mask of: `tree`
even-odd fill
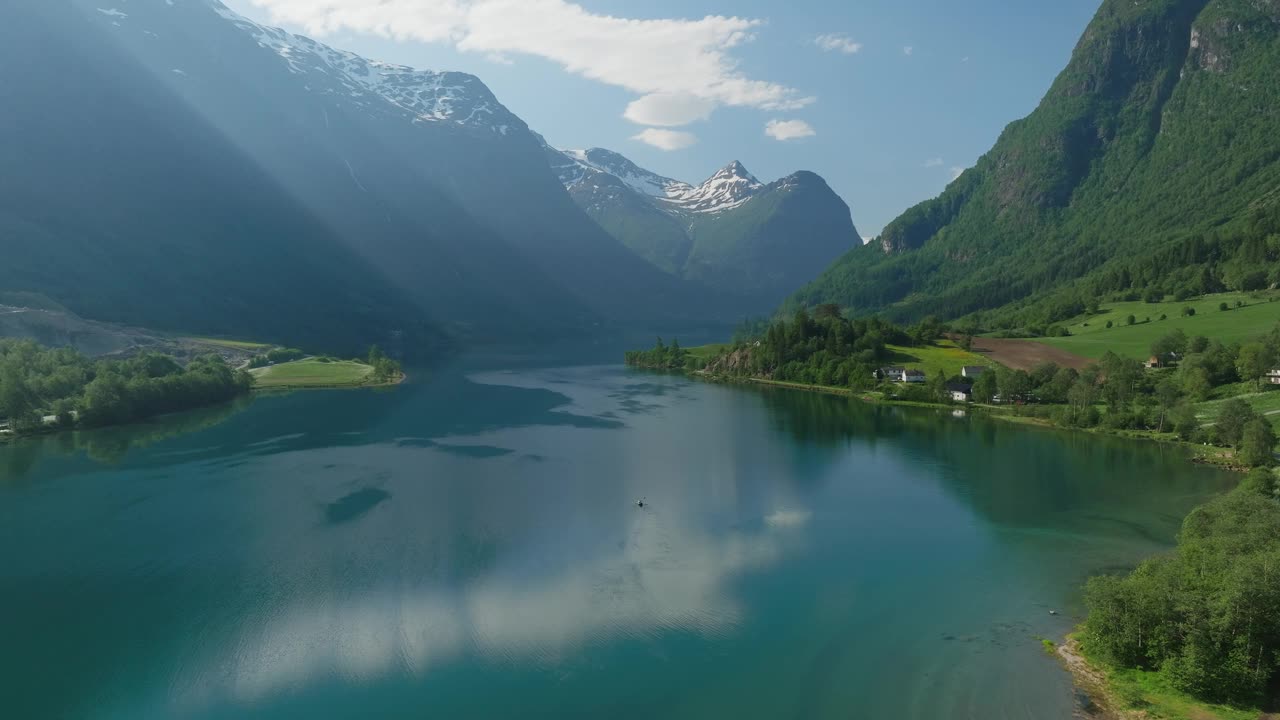
[[[1183,366],[1180,371],[1180,381],[1183,393],[1192,400],[1201,401],[1206,400],[1212,389],[1212,384],[1205,368],[1188,364]]]
[[[1260,342],[1254,342],[1241,346],[1236,362],[1236,369],[1241,379],[1245,381],[1253,381],[1260,390],[1261,388],[1261,380],[1272,368],[1275,360],[1268,346]]]
[[[369,365],[376,367],[379,361],[386,357],[385,355],[378,345],[374,345],[369,348],[367,359]]]
[[[1226,311],[1230,310],[1229,304],[1225,302],[1221,302],[1218,307],[1220,311]]]
[[[1224,444],[1232,446],[1238,446],[1242,439],[1245,426],[1257,417],[1255,411],[1244,401],[1238,398],[1233,398],[1224,402],[1219,411],[1215,426],[1218,439]]]
[[[1136,322],[1136,317],[1131,314],[1126,317],[1126,324],[1130,326],[1134,325]]]
[[[1189,342],[1187,348],[1187,352],[1194,353],[1202,353],[1208,348],[1210,341],[1206,336],[1194,336]]]
[[[1155,395],[1160,411],[1160,418],[1157,432],[1164,432],[1166,420],[1171,413],[1182,402],[1182,393],[1181,389],[1173,378],[1166,377],[1155,387]]]
[[[1011,370],[1001,367],[997,372],[997,385],[1003,403],[1012,403],[1026,399],[1032,388],[1031,380],[1029,374],[1021,370]]]
[[[1185,354],[1189,341],[1185,332],[1179,328],[1171,331],[1152,344],[1151,350],[1152,354],[1159,358],[1163,358],[1168,355],[1175,354],[1180,356]]]
[[[1190,306],[1185,306],[1182,310],[1181,314],[1185,317],[1190,317],[1195,316],[1196,312],[1195,308]]]
[[[976,402],[990,404],[998,391],[997,380],[997,373],[993,370],[988,370],[978,376],[973,387],[973,397]]]
[[[1258,417],[1248,422],[1244,427],[1240,448],[1240,458],[1244,464],[1255,467],[1262,467],[1271,465],[1274,459],[1273,450],[1276,443],[1276,435],[1269,421],[1264,418]]]
[[[1109,320],[1106,323],[1105,328],[1109,329],[1113,328],[1114,324],[1113,321]]]
[[[950,400],[950,395],[947,389],[947,377],[944,371],[939,369],[935,375],[929,380],[929,389],[936,402],[946,402]]]

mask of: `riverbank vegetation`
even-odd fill
[[[48,349],[29,341],[0,339],[0,421],[5,435],[13,436],[78,426],[93,427],[130,423],[164,414],[222,403],[249,392],[253,384],[248,374],[232,368],[216,354],[197,357],[184,367],[171,356],[148,352],[129,359],[91,359],[69,348]]]
[[[1280,486],[1272,470],[1254,470],[1236,490],[1192,512],[1185,521],[1174,552],[1147,561],[1127,577],[1094,577],[1085,589],[1089,616],[1079,636],[1087,658],[1109,670],[1109,686],[1124,704],[1139,711],[1184,696],[1206,703],[1220,703],[1248,710],[1257,718],[1256,708],[1273,703],[1280,680]]]

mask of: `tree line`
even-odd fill
[[[149,352],[127,359],[90,359],[70,348],[49,349],[26,340],[0,339],[0,421],[15,434],[35,432],[50,427],[93,427],[134,422],[163,414],[221,403],[249,392],[253,381],[247,373],[233,369],[218,355],[204,355],[191,360],[185,367],[171,356]]]
[[[1184,522],[1175,552],[1146,561],[1128,577],[1101,576],[1090,580],[1085,591],[1089,614],[1081,635],[1086,652],[1116,666],[1156,671],[1175,687],[1207,702],[1257,705],[1280,680],[1280,490],[1273,471],[1255,469],[1237,490],[1192,512]]]

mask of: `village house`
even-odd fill
[[[970,379],[975,379],[984,373],[988,368],[981,366],[964,366],[961,371],[961,376]]]
[[[899,383],[923,383],[927,381],[927,377],[923,371],[916,369],[908,369],[901,367],[885,367],[875,372],[873,375],[875,379]]]
[[[963,403],[969,403],[972,399],[972,386],[967,384],[959,383],[948,383],[946,386],[947,391],[950,395],[953,401]]]
[[[1280,385],[1280,369],[1274,369],[1269,371],[1265,377],[1267,382],[1274,385]]]

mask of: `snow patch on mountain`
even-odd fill
[[[667,198],[666,201],[687,212],[702,213],[717,213],[740,207],[761,192],[766,187],[747,171],[738,161],[734,161],[711,177],[700,186]]]
[[[600,148],[587,150],[551,150],[560,155],[565,161],[552,160],[562,183],[571,191],[586,184],[597,183],[597,173],[612,176],[636,192],[653,199],[661,209],[674,214],[692,213],[703,214],[719,213],[739,207],[766,188],[738,162],[731,163],[699,186],[662,176],[642,168],[620,154]]]

